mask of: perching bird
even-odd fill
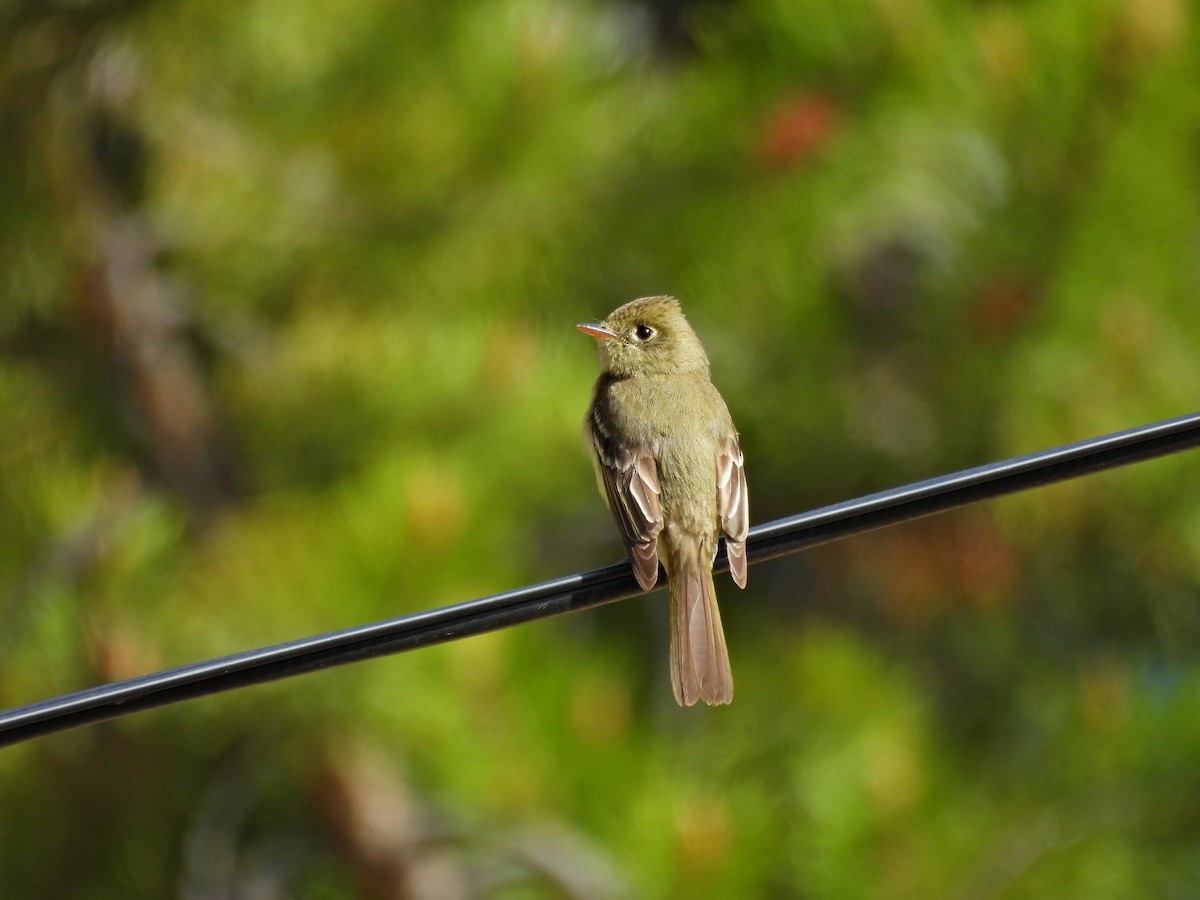
[[[636,299],[613,311],[603,322],[579,324],[578,329],[597,339],[601,370],[585,421],[585,439],[593,450],[598,484],[624,538],[636,578],[645,591],[656,585],[660,560],[668,576],[671,625],[670,662],[674,695],[680,705],[730,703],[733,693],[732,675],[711,572],[720,534],[724,531],[731,576],[740,588],[745,586],[748,497],[742,454],[728,409],[710,379],[708,357],[674,297],[659,296]]]

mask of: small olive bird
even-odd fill
[[[732,675],[712,577],[719,536],[724,531],[731,575],[740,588],[746,584],[745,542],[748,530],[748,496],[741,449],[729,411],[710,379],[708,358],[675,297],[656,296],[633,300],[612,312],[603,322],[578,324],[578,329],[596,339],[601,369],[585,421],[585,440],[592,450],[599,488],[622,533],[638,583],[647,591],[656,584],[660,559],[668,576],[671,625],[670,664],[674,694],[679,705],[730,703],[733,693]]]

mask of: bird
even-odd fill
[[[742,449],[728,408],[711,380],[708,356],[675,297],[650,295],[625,303],[599,322],[577,324],[577,329],[596,339],[601,371],[593,390],[584,425],[585,444],[591,451],[598,487],[619,528],[638,584],[647,591],[656,586],[660,561],[667,575],[670,613],[670,667],[674,697],[681,706],[727,704],[733,699],[733,679],[711,570],[723,532],[730,573],[737,586],[745,588],[747,563],[745,544],[749,526],[749,502]]]

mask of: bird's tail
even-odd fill
[[[670,663],[674,695],[680,706],[693,706],[699,699],[710,705],[730,703],[733,696],[732,674],[711,570],[696,558],[679,561],[669,574],[669,585],[671,628]]]

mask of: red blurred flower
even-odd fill
[[[806,164],[827,145],[841,128],[842,111],[835,99],[825,93],[806,93],[791,97],[779,103],[769,112],[758,135],[756,153],[759,160],[765,167],[772,169],[784,169]]]

